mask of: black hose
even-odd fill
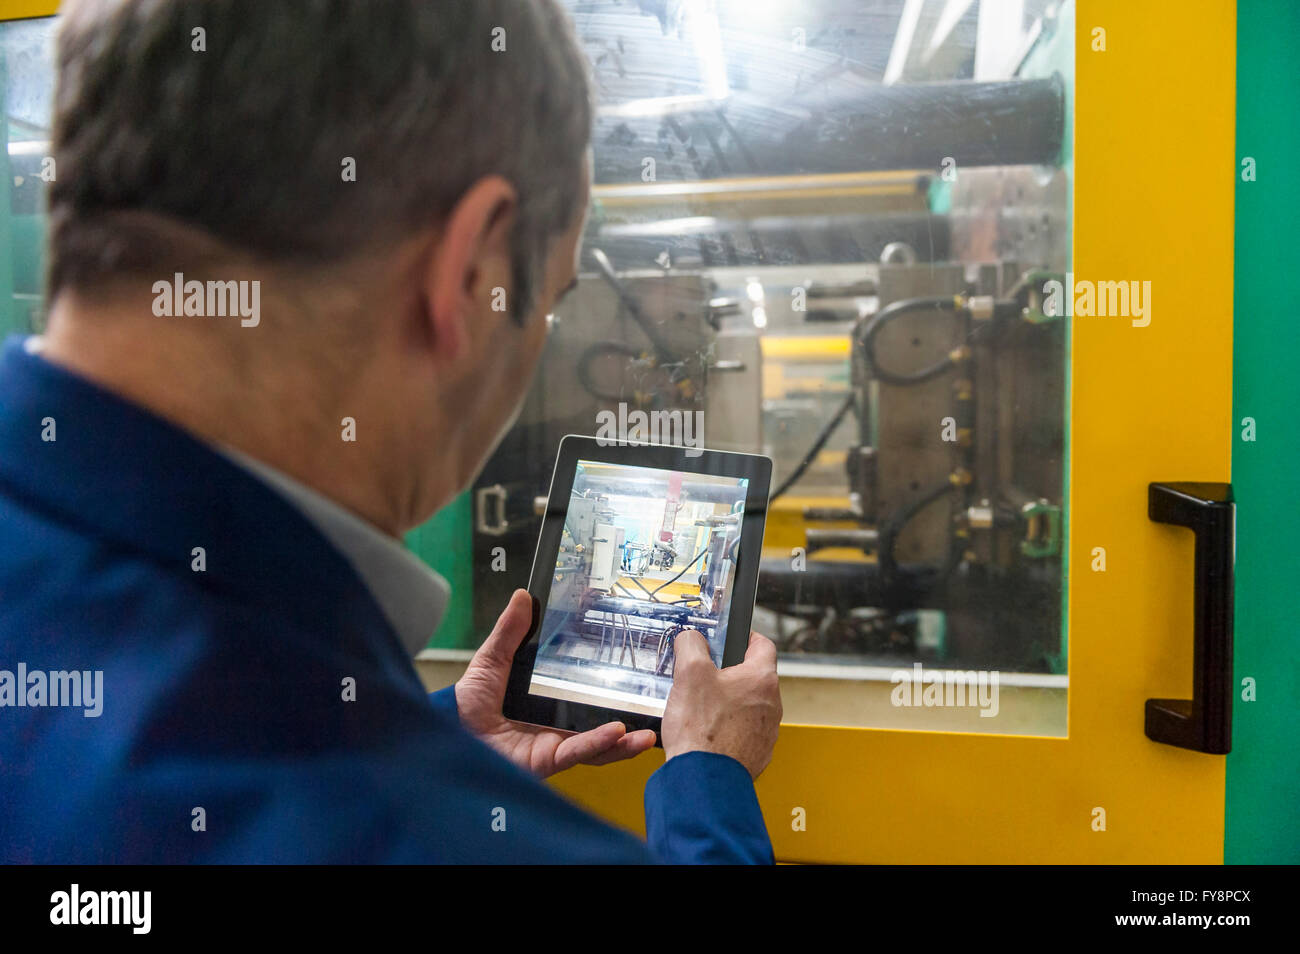
[[[880,364],[875,353],[875,339],[885,325],[904,314],[929,310],[956,314],[965,309],[954,296],[904,299],[892,303],[874,314],[857,335],[863,354],[875,377],[886,384],[901,386],[918,384],[935,378],[949,370],[955,363],[951,355],[947,355],[940,361],[918,371],[904,374],[889,371]]]
[[[649,590],[635,577],[630,577],[633,583],[641,589],[643,593],[644,593],[653,600],[653,596]]]
[[[680,358],[641,308],[639,301],[631,293],[617,276],[608,257],[601,249],[593,247],[590,251],[592,259],[596,264],[599,273],[615,292],[621,303],[625,307],[653,345],[660,364],[674,364],[680,362]]]
[[[797,467],[778,487],[770,496],[768,504],[787,492],[803,475],[824,446],[849,410],[854,407],[854,394],[851,390],[841,405],[819,434]]]
[[[615,341],[601,341],[590,346],[582,352],[578,359],[576,371],[579,382],[593,396],[600,400],[614,402],[622,400],[626,397],[622,393],[614,394],[600,390],[591,374],[590,367],[593,360],[606,355],[617,355],[638,360],[644,355],[642,351],[630,345]]]
[[[880,564],[882,581],[887,588],[897,578],[897,565],[894,553],[894,548],[898,537],[909,522],[924,509],[956,488],[952,482],[945,478],[940,484],[936,484],[909,504],[896,510],[880,527],[878,558]],[[951,566],[944,566],[944,576],[951,570]]]
[[[706,545],[683,569],[673,577],[651,591],[651,598],[665,587],[676,581],[682,576],[709,551],[709,545]]]

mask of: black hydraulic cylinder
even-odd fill
[[[959,167],[1058,163],[1064,135],[1065,89],[1059,76],[990,82],[962,81],[857,88],[847,92],[816,90],[776,104],[740,97],[667,116],[625,117],[610,114],[598,117],[594,134],[597,183],[640,182],[644,156],[664,156],[666,150],[692,165],[685,181],[733,176],[804,175],[911,169],[941,169],[950,157]]]

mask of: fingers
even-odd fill
[[[601,753],[583,760],[584,764],[596,766],[632,758],[653,747],[656,739],[654,730],[639,730],[625,735],[613,746]]]
[[[634,757],[653,747],[656,737],[654,730],[638,730],[628,734],[622,722],[613,722],[565,739],[555,751],[553,772],[559,772],[578,764],[598,766]]]
[[[588,731],[567,737],[555,750],[553,771],[558,772],[577,764],[589,762],[616,747],[626,735],[625,726],[620,722],[611,722]]]
[[[745,664],[753,664],[759,668],[775,669],[777,661],[777,653],[775,645],[771,640],[752,630],[744,659]]]
[[[674,643],[674,652],[675,656],[674,671],[707,661],[712,668],[713,664],[707,642],[701,633],[694,630],[686,630],[677,636]]]
[[[513,594],[493,629],[476,653],[475,662],[508,670],[519,647],[526,637],[531,628],[533,617],[533,599],[526,590],[518,589]]]

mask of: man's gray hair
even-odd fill
[[[142,224],[161,218],[197,230],[224,248],[274,262],[310,266],[331,263],[439,223],[474,181],[494,172],[511,182],[518,192],[512,312],[520,317],[530,311],[551,240],[580,215],[581,171],[592,120],[585,59],[556,0],[72,0],[66,4],[59,35],[53,149],[58,176],[51,188],[49,292],[95,286],[125,274],[151,273],[174,264],[175,244]],[[355,181],[344,181],[347,160],[355,162]]]

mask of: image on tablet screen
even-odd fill
[[[674,638],[683,630],[694,630],[705,636],[715,665],[721,665],[748,482],[748,478],[724,477],[582,460],[577,465],[548,599],[541,624],[529,691],[535,695],[653,715],[662,715],[672,682]]]

